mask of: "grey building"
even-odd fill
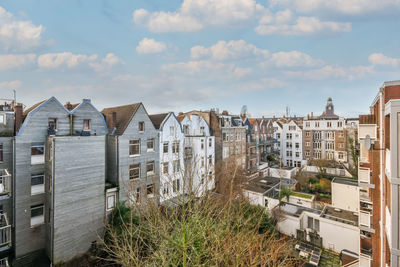
[[[103,115],[91,104],[90,100],[83,100],[81,104],[63,106],[56,98],[52,97],[35,105],[24,112],[24,120],[20,128],[16,125],[17,132],[14,141],[14,159],[15,193],[14,197],[15,221],[15,254],[18,264],[24,264],[39,255],[47,255],[54,264],[67,261],[86,252],[97,239],[103,228],[105,217],[106,145],[106,136],[108,132]],[[19,121],[18,115],[14,120]]]
[[[109,131],[107,151],[108,181],[119,187],[119,192],[118,196],[121,201],[127,201],[127,204],[145,203],[150,200],[158,202],[158,196],[160,180],[159,175],[159,146],[158,133],[142,103],[138,103],[129,105],[107,108],[102,111],[106,118]]]

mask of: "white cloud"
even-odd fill
[[[221,60],[219,61],[230,59],[239,59],[253,57],[259,57],[263,58],[269,55],[268,50],[264,50],[258,48],[252,44],[247,43],[243,40],[232,40],[228,42],[224,41],[218,41],[215,45],[208,48],[201,46],[196,46],[191,48],[191,58],[196,59],[207,58],[211,58],[214,60]]]
[[[246,68],[236,67],[233,71],[233,73],[232,73],[235,78],[240,79],[248,75],[252,72],[252,69],[250,68]]]
[[[270,62],[276,66],[277,67],[288,67],[307,66],[307,67],[319,65],[323,63],[323,61],[322,60],[314,59],[309,55],[298,51],[291,51],[289,52],[278,52],[271,55],[271,57]]]
[[[384,12],[389,12],[400,9],[400,1],[396,0],[328,0],[330,1],[324,0],[270,0],[271,7],[275,7],[280,6],[286,7],[294,9],[299,12],[306,13],[318,13],[325,12],[330,14],[335,13],[343,14],[348,15],[360,15],[369,13]]]
[[[97,54],[90,55],[78,54],[74,54],[70,52],[65,52],[61,53],[54,53],[44,54],[39,56],[37,61],[39,69],[71,69],[75,68],[79,66],[88,66],[92,68],[97,71],[102,71],[110,68],[118,64],[123,63],[123,61],[116,56],[116,55],[112,53],[108,53],[103,59],[99,59]]]
[[[290,71],[284,72],[287,76],[304,80],[316,80],[339,79],[344,79],[351,80],[355,78],[364,76],[368,74],[373,74],[373,66],[353,66],[348,68],[337,66],[328,65],[321,68],[304,71]]]
[[[166,46],[165,43],[156,41],[153,39],[145,38],[141,40],[136,48],[136,52],[139,54],[151,54],[160,53],[166,50]]]
[[[191,32],[200,30],[206,27],[219,27],[223,26],[234,27],[238,26],[241,27],[248,23],[252,22],[258,13],[262,11],[264,7],[256,3],[256,0],[184,0],[179,9],[173,12],[162,12],[164,11],[150,13],[146,10],[142,9],[135,10],[133,13],[133,20],[136,24],[144,26],[149,30],[153,32]]]
[[[322,33],[329,33],[350,32],[352,27],[351,28],[351,23],[346,23],[330,21],[322,21],[315,17],[298,17],[297,19],[293,20],[291,16],[287,15],[280,18],[278,18],[274,14],[271,18],[271,16],[264,17],[260,19],[260,24],[255,29],[256,32],[261,35],[308,35]],[[280,23],[283,21],[285,23]]]
[[[374,53],[370,55],[368,59],[371,64],[378,65],[383,65],[395,67],[399,65],[400,65],[400,58],[393,58],[383,55],[385,54],[379,53]]]
[[[42,42],[42,33],[44,32],[44,28],[42,25],[36,26],[30,21],[26,21],[18,20],[10,13],[0,6],[0,46],[2,50],[7,51],[25,51],[40,46]]]
[[[36,55],[34,54],[9,54],[5,55],[0,55],[0,71],[2,71],[21,68],[27,66],[31,65],[35,63]]]
[[[15,81],[8,81],[0,82],[0,89],[5,90],[9,90],[11,93],[11,90],[16,89],[20,87],[21,87],[22,83],[22,82],[18,80],[13,80]]]

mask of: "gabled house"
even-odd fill
[[[185,175],[184,152],[184,146],[185,136],[181,124],[173,112],[151,115],[149,116],[158,132],[159,154],[160,169],[159,167],[160,185],[160,189],[159,193],[160,197],[160,202],[163,202],[179,196],[183,194],[186,181],[184,181]]]
[[[108,108],[103,109],[102,112],[105,116],[109,131],[107,151],[108,155],[108,160],[107,181],[112,183],[119,187],[119,199],[126,202],[130,205],[134,205],[148,201],[158,202],[158,193],[160,189],[159,169],[160,165],[158,133],[145,108],[142,103],[137,103],[128,105]]]
[[[38,255],[47,255],[53,264],[70,260],[88,250],[93,242],[97,241],[104,225],[104,220],[106,152],[106,135],[108,130],[102,115],[91,103],[89,99],[84,99],[81,103],[70,109],[63,106],[56,98],[52,97],[33,106],[25,111],[22,119],[16,112],[16,134],[14,142],[15,151],[14,155],[15,197],[14,207],[15,211],[15,255],[20,264],[25,264]],[[18,124],[23,121],[22,126]]]

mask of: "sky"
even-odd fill
[[[336,113],[342,116],[354,117],[367,112],[383,81],[400,80],[400,0],[273,0],[267,1],[245,0],[57,0],[0,0],[0,98],[11,98],[15,88],[18,101],[28,106],[55,95],[62,103],[69,101],[74,103],[88,97],[99,110],[105,107],[143,102],[149,113],[217,108],[238,114],[243,105],[247,105],[248,111],[252,116],[282,116],[288,106],[292,115],[320,114],[323,110],[328,97],[332,97]]]

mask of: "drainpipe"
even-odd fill
[[[385,215],[384,209],[385,209],[384,203],[383,186],[383,180],[385,176],[385,172],[384,170],[385,168],[383,158],[384,160],[384,152],[385,154],[384,145],[383,129],[384,123],[384,105],[383,88],[381,88],[380,91],[379,95],[380,101],[380,134],[380,162],[380,190],[381,214],[379,223],[380,227],[380,238],[381,256],[380,263],[381,261],[381,266],[384,266],[384,254],[385,252],[383,238],[384,231],[383,230],[383,219]]]
[[[70,135],[72,136],[74,132],[73,126],[74,128],[73,121],[73,114],[69,114],[69,118],[70,130]]]

